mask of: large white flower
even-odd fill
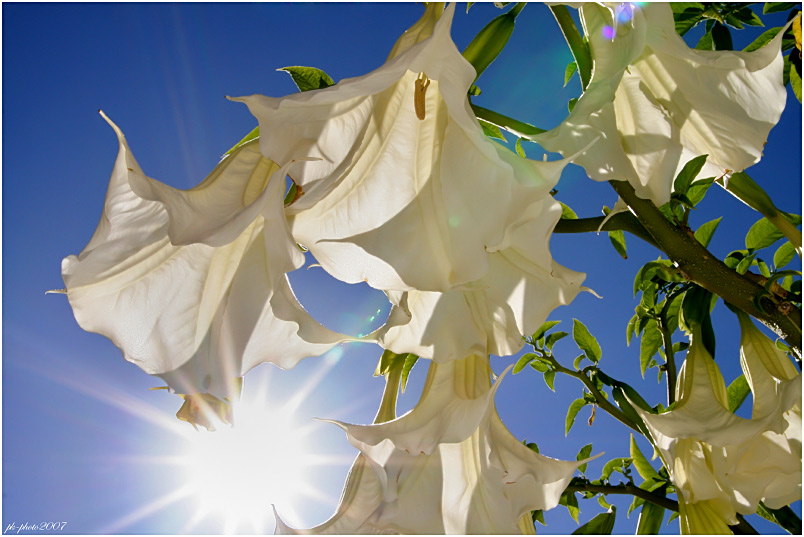
[[[346,431],[349,441],[362,452],[352,469],[337,514],[329,521],[307,533],[355,533],[384,532],[442,534],[486,534],[534,532],[529,512],[534,509],[550,509],[556,506],[575,469],[586,461],[559,461],[535,453],[511,435],[494,410],[493,396],[497,385],[491,386],[488,358],[472,356],[442,364],[432,363],[421,399],[413,410],[397,419],[373,425],[351,425],[339,423]],[[279,522],[278,531],[296,531]]]
[[[676,33],[671,8],[665,3],[643,3],[627,9],[632,18],[629,22],[617,22],[623,11],[588,3],[580,9],[581,20],[589,40],[594,65],[591,82],[565,122],[536,139],[547,149],[567,155],[576,152],[598,136],[603,138],[576,160],[595,181],[628,180],[640,196],[660,205],[669,200],[673,179],[688,160],[703,153],[709,156],[701,177],[720,175],[726,170],[741,171],[759,160],[770,129],[777,123],[785,105],[786,91],[782,83],[781,31],[777,37],[761,49],[752,52],[691,50]]]
[[[549,242],[553,229],[561,214],[561,205],[549,196],[543,200],[530,205],[517,224],[509,228],[498,250],[488,255],[489,269],[484,276],[457,289],[441,292],[426,291],[388,292],[390,299],[411,315],[410,321],[390,328],[381,338],[381,345],[397,353],[411,353],[443,362],[475,354],[479,355],[494,354],[504,356],[515,354],[524,344],[523,335],[534,333],[556,306],[569,304],[576,297],[585,275],[566,268],[553,261],[549,248]]]
[[[284,368],[292,367],[304,356],[319,355],[346,338],[316,323],[296,300],[285,273],[304,264],[304,256],[292,238],[284,213],[285,174],[293,162],[281,168],[261,155],[256,140],[243,144],[224,159],[204,182],[190,191],[179,191],[147,177],[136,162],[120,129],[106,118],[118,136],[119,151],[108,188],[102,218],[90,242],[79,255],[66,257],[61,265],[67,295],[80,327],[107,336],[123,351],[125,358],[151,374],[161,376],[172,389],[183,394],[209,393],[223,398],[232,395],[231,381],[259,363],[270,362]]]
[[[348,282],[366,281],[376,289],[442,291],[479,279],[489,269],[488,251],[498,250],[506,231],[530,205],[547,196],[567,161],[537,162],[524,159],[486,138],[470,107],[466,93],[476,75],[471,65],[463,58],[449,36],[455,6],[451,4],[435,23],[431,35],[422,30],[437,19],[436,7],[429,7],[418,28],[405,35],[386,64],[365,76],[344,80],[332,87],[279,98],[253,96],[235,99],[245,102],[259,121],[261,152],[276,163],[301,155],[322,159],[303,163],[293,169],[292,177],[305,193],[291,206],[293,234],[335,278]]]
[[[645,412],[636,407],[661,454],[679,494],[682,533],[729,533],[728,525],[737,524],[736,513],[746,514],[755,513],[760,499],[775,509],[801,498],[800,401],[801,387],[800,377],[786,356],[769,354],[766,345],[756,346],[756,336],[747,336],[744,324],[742,355],[742,364],[755,398],[752,419],[741,418],[729,411],[724,380],[717,365],[695,337],[679,376],[676,407],[672,411],[657,415]]]

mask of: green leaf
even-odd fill
[[[580,365],[583,360],[583,359],[587,359],[585,354],[582,354],[575,358],[575,359],[573,363],[573,368],[577,370],[581,369],[580,368]]]
[[[577,499],[574,493],[565,491],[560,498],[559,504],[567,507],[569,513],[576,522],[578,522],[578,515],[580,511],[578,507]]]
[[[765,278],[770,278],[771,275],[766,263],[761,259],[757,259],[757,265],[760,272]]]
[[[549,330],[561,322],[559,321],[547,321],[542,324],[540,328],[531,336],[531,339],[535,341],[539,339]]]
[[[695,239],[705,247],[708,246],[722,218],[720,217],[702,225],[695,231],[694,235]]]
[[[783,528],[788,532],[794,535],[800,535],[802,532],[802,521],[794,511],[788,505],[778,509],[769,509],[763,502],[759,502],[757,512],[762,517],[775,523]]]
[[[606,535],[610,535],[614,529],[616,514],[616,510],[613,506],[611,512],[601,513],[592,518],[591,520],[574,531],[572,534]]]
[[[743,6],[734,11],[730,15],[740,23],[750,26],[764,27],[762,20],[755,14],[753,10],[746,6]],[[731,24],[731,19],[727,15],[727,19]],[[741,28],[741,25],[736,27]]]
[[[616,458],[609,461],[604,465],[600,479],[602,481],[607,481],[615,470],[624,474],[626,467],[630,466],[632,459],[628,457],[619,457],[621,458]]]
[[[627,345],[630,346],[630,342],[634,334],[635,329],[638,321],[638,315],[635,314],[629,322],[627,326],[626,333]]]
[[[552,350],[553,345],[558,341],[569,335],[568,333],[562,331],[558,331],[550,334],[546,338],[545,343],[545,347],[550,350]]]
[[[608,236],[610,241],[620,256],[624,259],[628,259],[626,248],[625,238],[624,234],[622,230],[617,230],[608,232]]]
[[[712,29],[711,34],[714,46],[714,50],[733,50],[733,44],[731,34],[728,26],[717,22]]]
[[[543,510],[536,510],[532,511],[532,518],[534,522],[539,521],[542,525],[546,526],[546,524],[544,520],[544,517]]]
[[[478,122],[479,122],[483,130],[483,134],[491,138],[494,138],[506,141],[506,140],[499,127],[495,125],[484,120],[478,118]]]
[[[561,219],[578,219],[577,214],[568,206],[562,202],[559,201],[560,205],[561,205],[562,211]]]
[[[523,148],[522,143],[523,138],[518,138],[515,145],[515,150],[517,154],[518,155],[523,158],[526,158],[526,154]]]
[[[406,357],[403,365],[400,383],[402,393],[405,393],[406,385],[408,380],[409,374],[415,364],[419,358],[417,355],[408,353]]]
[[[255,139],[259,137],[259,127],[255,127],[254,129],[243,138],[228,151],[224,155],[228,155],[232,153],[239,147],[250,141]]]
[[[575,104],[578,102],[578,98],[571,98],[568,102],[568,112],[571,113],[574,108]]]
[[[754,261],[755,255],[756,254],[752,254],[752,255],[744,257],[737,265],[735,269],[738,274],[745,274],[752,265]]]
[[[592,443],[586,445],[580,450],[576,456],[576,460],[578,461],[586,459],[590,457],[592,449]],[[584,463],[577,468],[582,474],[586,471],[588,463]]]
[[[688,189],[686,193],[688,199],[694,207],[704,198],[704,197],[709,188],[714,182],[715,178],[713,177],[701,179],[694,182]]]
[[[537,371],[541,373],[546,373],[552,369],[551,364],[548,362],[543,361],[539,359],[536,359],[530,362],[530,366]]]
[[[314,67],[294,66],[289,66],[278,69],[278,71],[283,71],[289,74],[301,92],[312,90],[322,89],[334,85],[333,79],[323,71]]]
[[[569,407],[565,422],[565,436],[567,436],[573,425],[576,417],[581,408],[589,403],[584,399],[575,399]]]
[[[681,194],[686,194],[693,181],[700,172],[704,165],[708,156],[709,155],[701,155],[687,162],[674,180],[673,188],[674,192]]]
[[[773,244],[784,236],[768,219],[763,217],[754,224],[749,230],[746,236],[745,241],[746,248],[750,250],[758,250],[769,246]],[[795,225],[801,224],[801,217],[798,215],[785,215],[785,218]]]
[[[656,321],[651,319],[646,326],[641,340],[640,349],[640,368],[643,379],[645,372],[648,367],[650,359],[655,355],[662,345],[662,335],[660,330]]]
[[[577,65],[574,60],[567,65],[565,70],[564,87],[568,84],[574,74],[577,70]]]
[[[555,391],[554,384],[554,383],[556,372],[554,369],[552,369],[544,373],[544,378],[545,382],[549,388],[553,391]]]
[[[600,360],[602,352],[599,344],[596,339],[582,322],[576,319],[573,319],[573,338],[580,349],[585,352],[588,358],[594,363],[596,363]]]
[[[527,353],[520,357],[516,363],[513,369],[513,374],[517,374],[529,364],[538,357],[535,353]]]
[[[700,12],[686,12],[675,15],[675,28],[677,33],[681,36],[698,24],[704,19]],[[672,6],[675,3],[671,3]]]
[[[750,387],[744,375],[740,375],[731,383],[727,389],[727,396],[729,411],[733,413],[740,407],[750,393]]]
[[[714,50],[714,43],[711,31],[707,31],[699,40],[695,47],[696,50]]]
[[[638,521],[637,534],[656,535],[660,533],[664,516],[665,509],[651,502],[645,502],[640,513]]]
[[[792,261],[796,254],[795,249],[791,243],[788,241],[782,245],[775,251],[773,262],[774,266],[774,270],[778,271]]]
[[[525,444],[526,446],[527,447],[536,453],[540,453],[538,446],[536,443],[531,442]]]
[[[791,55],[797,53],[794,49],[789,56],[791,57],[789,71],[788,75],[790,84],[799,102],[802,102],[801,89],[801,66],[800,59],[797,63]]]
[[[763,47],[773,39],[782,29],[782,27],[774,27],[765,31],[761,34],[750,44],[744,49],[746,52],[756,50]]]
[[[632,433],[630,437],[630,455],[633,460],[633,464],[640,476],[645,480],[655,479],[660,479],[659,473],[655,470],[639,448]]]
[[[777,2],[765,2],[763,9],[763,14],[767,14],[779,12],[799,7],[801,4],[797,3]]]

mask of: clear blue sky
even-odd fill
[[[102,108],[121,128],[145,173],[179,188],[191,188],[207,175],[222,154],[257,124],[246,108],[223,97],[259,93],[277,97],[296,91],[288,75],[274,70],[287,65],[310,65],[324,69],[336,80],[361,75],[381,65],[397,37],[421,15],[421,6],[410,4],[5,4],[3,15],[3,525],[66,521],[65,533],[220,533],[223,523],[214,516],[199,518],[197,497],[177,495],[189,472],[178,464],[196,433],[172,417],[181,401],[164,391],[147,391],[160,384],[126,361],[108,340],[79,329],[64,296],[43,295],[45,290],[61,287],[60,260],[83,249],[96,226],[117,149],[114,133],[96,112]],[[603,370],[638,386],[653,404],[664,397],[653,376],[639,379],[638,346],[625,347],[625,327],[636,305],[631,293],[634,272],[660,253],[628,236],[629,260],[619,258],[605,235],[554,236],[551,248],[558,262],[589,275],[585,283],[603,296],[602,300],[585,293],[553,314],[567,332],[574,316],[585,322],[604,348]],[[577,78],[562,90],[563,72],[571,57],[546,7],[530,4],[520,16],[508,48],[477,83],[483,91],[475,103],[549,129],[565,116],[567,100],[579,93]],[[247,397],[267,386],[269,402],[275,407],[319,379],[295,413],[299,423],[311,424],[314,416],[369,423],[381,398],[382,380],[371,376],[381,351],[376,346],[348,346],[323,359],[309,359],[290,372],[263,365],[247,377]],[[607,451],[586,473],[594,479],[607,459],[628,455],[628,433],[601,411],[593,428],[587,428],[588,408],[582,411],[571,434],[564,438],[564,419],[570,400],[580,397],[581,387],[568,378],[557,379],[558,395],[548,390],[539,375],[529,369],[507,379],[497,395],[498,412],[515,436],[537,442],[545,455],[571,460],[582,446],[593,441],[594,452]],[[370,324],[367,318],[388,307],[382,293],[335,282],[318,268],[290,275],[298,297],[313,315],[332,329],[357,333]],[[801,212],[801,107],[791,93],[782,122],[772,131],[763,161],[750,172],[789,212]],[[300,527],[321,523],[333,512],[353,453],[341,430],[319,423],[309,435],[318,453],[338,453],[339,463],[323,467],[307,477],[324,498],[297,506]],[[695,226],[724,213],[714,243],[717,256],[742,247],[744,234],[759,216],[716,187],[693,217]],[[609,186],[588,181],[580,168],[570,166],[561,181],[558,196],[582,216],[596,216],[617,198]],[[718,359],[728,382],[739,374],[737,321],[721,306],[717,307]],[[460,50],[497,11],[489,4],[457,9],[452,35]],[[569,533],[576,527],[562,506],[545,515],[549,524],[542,533]],[[410,388],[400,402],[403,409],[414,405],[427,368],[425,362],[414,368]],[[621,507],[616,532],[633,532],[636,517],[624,518],[630,498],[613,502]],[[556,346],[560,359],[569,364],[578,350],[568,340]],[[602,510],[595,501],[580,502],[582,523]],[[508,357],[491,361],[498,374],[515,359]],[[529,157],[542,158],[538,147],[526,144]],[[758,521],[756,527],[769,532],[780,529]]]

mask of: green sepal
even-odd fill
[[[287,72],[292,78],[298,89],[302,92],[321,89],[331,86],[335,84],[332,78],[322,70],[313,67],[297,66],[287,66],[276,70]]]

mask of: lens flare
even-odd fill
[[[614,39],[616,32],[614,28],[610,26],[607,25],[602,28],[602,35],[607,39]]]

